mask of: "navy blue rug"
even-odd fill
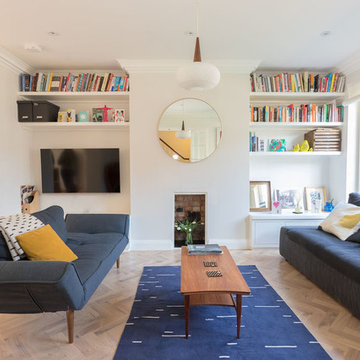
[[[242,307],[241,338],[236,339],[236,312],[234,308],[215,306],[199,306],[190,308],[189,332],[190,336],[187,341],[184,337],[185,331],[183,297],[180,293],[180,266],[145,267],[139,283],[136,296],[130,316],[124,330],[114,357],[115,360],[138,360],[142,359],[151,360],[181,360],[202,359],[206,360],[225,359],[267,359],[289,359],[293,360],[298,359],[331,359],[321,346],[291,310],[262,276],[255,266],[238,266],[251,290],[251,295],[243,297]]]

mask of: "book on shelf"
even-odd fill
[[[315,104],[306,104],[296,105],[292,104],[288,105],[270,106],[267,105],[263,106],[252,106],[250,115],[251,117],[251,122],[258,122],[293,123],[316,122],[321,122],[325,123],[334,122],[343,122],[344,118],[344,106],[337,106],[333,104],[325,104],[321,105]]]
[[[207,244],[205,245],[189,245],[187,246],[188,250],[188,252],[190,255],[211,254],[222,254],[222,250],[220,246],[217,244]]]
[[[277,75],[272,75],[257,73],[250,74],[250,83],[252,92],[331,92],[345,92],[345,76],[337,72],[331,72],[326,75],[310,73],[306,70],[305,72],[291,73],[284,72]]]
[[[25,92],[107,92],[118,92],[129,91],[129,76],[119,76],[112,73],[99,74],[97,73],[87,73],[73,74],[69,72],[68,75],[57,75],[52,72],[46,73],[39,73],[32,75],[23,72],[20,76],[20,91]]]

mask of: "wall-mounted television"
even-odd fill
[[[41,167],[42,189],[42,193],[120,193],[120,168],[119,149],[115,148],[97,149],[87,149],[41,149]]]

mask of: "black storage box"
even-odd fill
[[[59,106],[58,106],[47,101],[17,101],[18,107],[18,122],[56,122],[59,110]]]

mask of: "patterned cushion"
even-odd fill
[[[0,230],[5,240],[10,252],[12,259],[16,261],[26,258],[26,254],[20,246],[16,238],[19,235],[39,228],[44,226],[43,222],[33,216],[29,214],[17,214],[4,217],[0,217]]]

